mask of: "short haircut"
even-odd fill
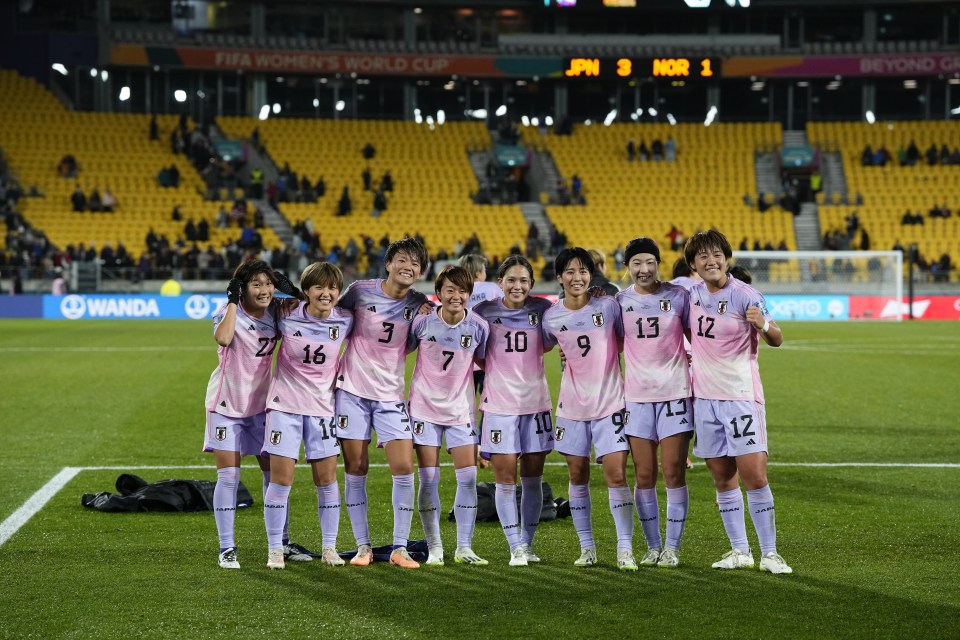
[[[301,275],[300,283],[300,287],[304,292],[313,286],[330,287],[342,291],[344,282],[342,272],[337,266],[327,262],[314,262],[307,267]]]
[[[605,258],[604,253],[597,249],[591,249],[587,251],[594,263],[594,266],[598,268],[605,265]]]
[[[564,248],[556,257],[554,266],[556,275],[560,276],[570,263],[575,259],[579,260],[582,265],[590,272],[594,271],[595,265],[588,251],[580,247]]]
[[[439,294],[446,281],[472,294],[474,287],[474,279],[465,268],[451,265],[445,268],[437,277],[435,283],[435,293]]]
[[[413,259],[417,260],[422,270],[427,269],[428,256],[425,247],[415,238],[405,237],[390,244],[385,255],[385,263],[391,262],[398,253],[406,253]]]
[[[750,271],[744,267],[739,265],[734,265],[729,268],[728,273],[731,276],[747,284],[752,284],[752,275]]]
[[[701,231],[696,233],[688,239],[685,245],[683,255],[688,264],[692,265],[697,254],[717,249],[721,251],[728,260],[732,257],[732,248],[726,236],[716,229],[712,229],[705,231]]]
[[[485,270],[487,265],[486,257],[478,254],[468,254],[461,257],[459,261],[459,266],[463,267],[475,279],[481,271]]]
[[[272,284],[276,285],[276,279],[273,273],[273,269],[267,262],[260,260],[254,260],[241,263],[234,271],[233,277],[241,280],[245,287],[256,275],[265,274]]]
[[[510,268],[516,266],[520,266],[524,268],[528,271],[530,277],[531,285],[535,282],[534,271],[532,266],[527,258],[519,254],[515,254],[507,257],[499,266],[497,274],[497,279],[502,280]]]
[[[684,258],[678,258],[674,263],[672,269],[672,278],[674,279],[680,277],[691,277],[693,272],[691,268]]]

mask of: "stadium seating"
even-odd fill
[[[782,143],[781,127],[776,123],[719,123],[708,127],[698,124],[616,124],[609,126],[577,126],[571,136],[541,135],[535,127],[524,128],[523,142],[549,149],[561,174],[569,180],[574,173],[583,179],[587,206],[548,206],[548,214],[554,224],[576,244],[605,251],[608,255],[634,237],[647,235],[661,244],[664,276],[668,276],[670,267],[680,253],[670,251],[666,235],[673,224],[688,237],[696,231],[715,227],[724,232],[736,249],[743,237],[752,245],[755,240],[776,246],[783,240],[792,251],[796,246],[792,216],[775,207],[762,214],[742,201],[744,194],[757,194],[753,152],[757,146]],[[677,160],[673,162],[627,162],[626,143],[632,138],[649,146],[654,139],[666,140],[671,135],[677,143]]]
[[[871,238],[871,250],[890,250],[898,240],[904,247],[916,243],[921,254],[928,260],[935,260],[947,252],[955,262],[960,256],[960,217],[956,212],[960,204],[960,165],[927,165],[923,157],[913,166],[899,166],[896,161],[897,149],[915,142],[922,154],[931,144],[956,146],[957,123],[916,121],[868,124],[851,122],[825,122],[809,123],[807,130],[810,143],[840,148],[849,192],[864,195],[864,204],[860,206],[820,206],[821,230],[846,229],[845,219],[851,212],[857,212],[862,226],[867,229]],[[861,166],[861,153],[868,144],[875,150],[884,145],[895,159],[883,166]],[[949,219],[928,218],[928,211],[935,205],[946,205],[955,212]],[[907,210],[923,215],[925,224],[916,226],[901,225],[902,217]]]
[[[69,244],[95,244],[97,249],[122,242],[135,260],[146,250],[145,238],[149,229],[167,236],[171,243],[183,235],[184,224],[191,217],[196,223],[205,218],[210,225],[210,244],[216,248],[240,236],[240,228],[218,229],[215,223],[219,203],[204,200],[198,190],[204,188],[200,177],[185,156],[171,154],[168,134],[177,125],[178,116],[157,116],[161,132],[159,141],[148,140],[149,115],[72,112],[65,109],[50,92],[34,81],[7,70],[0,70],[0,119],[5,124],[0,130],[0,144],[15,175],[26,189],[35,184],[46,197],[21,199],[23,216],[32,226],[45,232],[51,243],[62,249]],[[102,192],[107,187],[120,204],[114,213],[74,213],[69,198],[78,183],[87,195],[96,186]],[[160,169],[175,163],[181,175],[179,188],[161,188],[155,178]],[[76,179],[62,178],[57,174],[57,164],[66,153],[76,157],[80,170]],[[261,234],[265,245],[278,247],[280,243],[272,229],[262,229]],[[171,221],[171,211],[180,204],[183,221]]]
[[[432,255],[442,248],[451,253],[457,241],[466,241],[475,231],[487,256],[504,257],[515,243],[522,243],[528,229],[518,206],[474,206],[470,196],[478,187],[467,156],[467,147],[489,145],[489,138],[482,123],[447,123],[433,127],[413,122],[293,119],[269,119],[263,122],[252,118],[223,117],[217,121],[220,126],[231,138],[247,138],[255,127],[259,127],[260,139],[275,162],[280,166],[289,163],[291,169],[315,184],[319,176],[323,175],[327,188],[326,194],[317,204],[281,203],[280,208],[291,224],[311,218],[325,248],[365,235],[378,240],[386,233],[392,240],[407,234],[421,233]],[[387,193],[388,207],[378,219],[371,216],[373,193],[363,191],[362,172],[369,165],[375,188],[385,171],[390,170],[395,187],[393,192]],[[353,214],[342,217],[335,216],[335,211],[343,186],[348,186],[353,204]],[[369,162],[362,157],[361,150],[368,142],[374,145],[377,154]]]

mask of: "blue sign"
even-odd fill
[[[73,294],[64,296],[43,295],[43,319],[66,319],[70,320],[89,319],[211,319],[215,311],[227,302],[226,295],[207,295],[203,294],[172,296],[148,295],[106,295],[92,294],[86,295]]]
[[[845,295],[828,296],[814,295],[769,295],[764,297],[767,303],[768,310],[774,319],[778,321],[809,320],[849,320],[849,298]]]
[[[0,318],[42,318],[42,296],[36,295],[26,295],[4,296],[0,295]]]

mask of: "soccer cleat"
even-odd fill
[[[509,566],[528,566],[528,560],[525,548],[527,546],[522,544],[511,551],[511,555],[509,563]]]
[[[284,552],[283,548],[273,548],[268,550],[268,560],[266,564],[268,569],[276,569],[281,570],[285,568],[284,556]]]
[[[712,564],[712,568],[726,570],[742,568],[750,568],[754,567],[754,560],[749,550],[745,551],[738,549],[732,549],[724,554],[720,560]]]
[[[342,566],[346,563],[338,554],[334,547],[330,546],[322,547],[321,558],[324,563],[330,566]]]
[[[226,569],[241,569],[237,557],[236,547],[230,547],[219,554],[219,558],[218,559],[220,567]]]
[[[759,566],[760,570],[769,572],[773,574],[792,574],[793,570],[788,566],[783,558],[775,552],[769,552],[762,556]]]
[[[287,543],[283,548],[283,555],[285,560],[296,562],[309,562],[313,560],[311,552],[301,545],[294,543]]]
[[[390,556],[390,563],[405,569],[415,569],[420,567],[420,564],[411,558],[406,548],[401,547],[394,550]]]
[[[459,564],[465,564],[479,566],[485,566],[489,564],[487,560],[480,558],[470,547],[461,547],[456,550],[454,558],[455,562]]]
[[[595,549],[589,548],[583,548],[581,551],[581,555],[574,563],[575,566],[580,567],[587,567],[595,565],[597,561],[597,557]]]
[[[674,568],[679,566],[679,550],[668,547],[665,547],[662,552],[657,563],[658,567]]]
[[[653,566],[657,565],[662,550],[658,547],[650,547],[646,552],[638,564],[641,566]]]
[[[444,566],[444,552],[442,546],[428,548],[428,557],[425,564],[431,566]]]
[[[531,543],[525,543],[521,545],[524,548],[526,557],[528,563],[538,563],[542,560],[540,558],[534,551]]]
[[[619,570],[624,571],[638,571],[638,566],[631,550],[620,550],[617,555],[617,562]]]
[[[371,564],[373,557],[371,546],[368,544],[359,545],[356,555],[351,559],[350,564],[354,566],[367,566]]]

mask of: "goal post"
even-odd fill
[[[902,252],[896,251],[735,251],[730,264],[746,268],[752,276],[752,285],[766,296],[772,314],[776,320],[839,320],[862,319],[900,320],[909,313],[903,300],[904,277]]]

